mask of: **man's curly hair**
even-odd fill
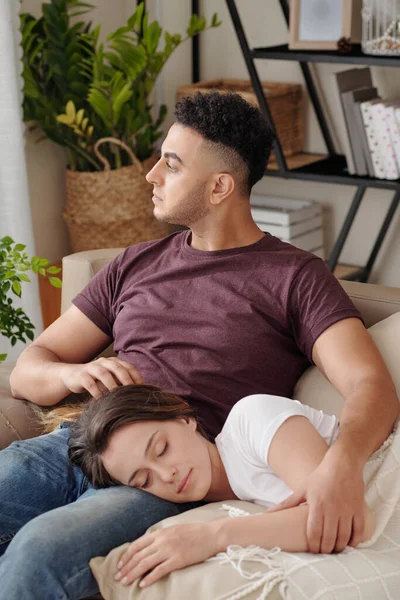
[[[203,136],[215,149],[239,183],[242,193],[249,194],[254,184],[262,178],[269,158],[274,138],[274,134],[263,115],[257,107],[250,104],[237,93],[219,93],[215,91],[204,93],[197,92],[196,95],[182,98],[175,107],[175,117],[176,123],[193,129]]]

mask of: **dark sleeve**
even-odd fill
[[[116,290],[118,281],[121,261],[121,253],[97,273],[86,286],[81,293],[76,296],[71,302],[82,312],[100,329],[107,335],[112,338],[113,334],[113,326],[116,312],[115,307]]]
[[[315,342],[322,332],[335,323],[343,319],[352,317],[361,318],[361,316],[340,284],[321,259],[316,257],[310,259],[300,270],[295,277],[291,285],[288,298],[288,316],[296,342],[301,351],[312,361],[312,349]]]

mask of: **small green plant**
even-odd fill
[[[21,297],[23,282],[30,282],[27,271],[46,277],[54,287],[60,288],[62,284],[60,278],[54,276],[62,270],[55,266],[49,266],[49,260],[35,255],[30,259],[25,251],[26,246],[22,244],[16,244],[12,238],[7,236],[0,239],[0,335],[9,339],[13,347],[18,340],[25,343],[34,338],[34,326],[22,308],[14,306],[13,296]],[[0,363],[6,359],[7,354],[0,354]]]
[[[163,104],[155,115],[150,98],[156,80],[171,54],[186,40],[209,28],[220,26],[216,13],[207,25],[205,17],[192,16],[186,29],[186,36],[164,32],[157,21],[150,22],[142,2],[124,25],[111,33],[104,42],[100,42],[100,26],[92,27],[91,22],[79,21],[71,23],[71,19],[87,12],[93,6],[79,0],[52,0],[42,4],[42,16],[38,19],[27,13],[21,15],[24,91],[24,120],[41,129],[47,137],[66,148],[69,168],[74,171],[91,171],[104,170],[94,151],[95,142],[106,137],[116,138],[130,146],[139,160],[143,161],[152,154],[162,133],[162,126],[168,110]],[[101,149],[113,169],[129,164],[129,158],[116,147]]]

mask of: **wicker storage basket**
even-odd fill
[[[302,152],[304,132],[303,125],[303,92],[301,84],[294,84],[274,82],[262,82],[264,93],[267,99],[276,131],[283,149],[284,155],[289,156]],[[216,79],[179,87],[177,91],[177,99],[187,96],[191,96],[198,92],[207,92],[212,89],[221,92],[237,92],[250,103],[258,105],[257,99],[249,80],[225,79]]]
[[[134,165],[111,170],[106,160],[98,153],[98,157],[105,165],[105,172],[75,172],[68,170],[66,178],[67,201],[63,216],[69,230],[73,252],[110,247],[124,247],[145,241],[162,237],[171,232],[168,224],[158,222],[153,215],[152,187],[144,177],[157,161],[154,155],[140,164],[130,149],[123,144],[120,144],[129,152]],[[105,141],[120,142],[111,138],[103,138],[96,145]]]

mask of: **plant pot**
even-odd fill
[[[156,154],[140,163],[130,150],[133,165],[113,170],[107,168],[107,160],[100,158],[106,166],[105,172],[78,172],[67,170],[66,177],[67,201],[63,216],[68,228],[73,252],[102,248],[123,247],[145,241],[160,238],[170,233],[172,228],[167,224],[158,222],[153,215],[152,187],[144,177],[157,161]],[[111,141],[107,138],[97,142]]]

